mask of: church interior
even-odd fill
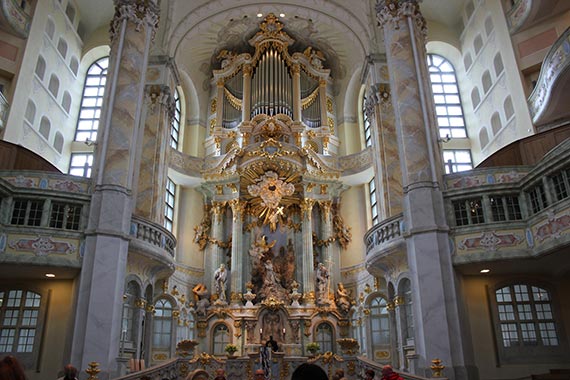
[[[347,380],[360,380],[370,368],[380,380],[382,365],[391,365],[405,380],[555,380],[570,379],[570,87],[570,2],[562,0],[268,0],[0,0],[0,358],[12,354],[23,364],[28,380],[58,378],[67,363],[80,369],[80,379],[180,380],[196,369],[213,378],[222,367],[228,380],[249,379],[261,368],[267,380],[287,380],[301,363],[317,363],[331,378],[336,369],[343,369]]]

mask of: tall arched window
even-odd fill
[[[102,105],[109,59],[108,57],[103,57],[92,64],[89,68],[86,76],[78,122],[76,130],[75,141],[85,141],[88,139],[92,141],[96,141],[100,115]]]
[[[127,350],[135,348],[134,344],[136,341],[137,333],[136,329],[137,323],[137,316],[135,312],[135,301],[140,298],[140,288],[136,281],[130,281],[126,287],[124,297],[122,318],[121,337],[121,342],[122,348]]]
[[[176,186],[174,182],[169,178],[167,178],[167,182],[165,198],[165,215],[164,226],[168,231],[172,232],[173,227],[174,213],[175,202]]]
[[[448,136],[451,138],[466,138],[467,136],[461,100],[459,92],[455,70],[451,63],[443,57],[435,54],[428,54],[427,58],[430,77],[436,110],[437,119],[441,138]]]
[[[331,325],[327,323],[321,323],[316,327],[315,332],[315,341],[319,344],[321,352],[334,352],[333,339],[333,331]]]
[[[159,299],[155,304],[155,314],[153,320],[153,348],[162,348],[166,349],[170,348],[171,344],[172,318],[172,314],[173,310],[172,305],[167,299]]]
[[[386,299],[379,296],[370,301],[370,310],[371,336],[372,352],[384,349],[390,345],[390,331],[389,316]]]
[[[414,339],[414,325],[412,307],[412,296],[411,283],[409,279],[405,278],[400,282],[399,287],[399,294],[403,299],[403,303],[401,307],[402,336],[404,340],[404,344],[406,344],[406,340]]]
[[[365,146],[368,147],[372,145],[371,127],[369,118],[368,117],[366,111],[366,104],[367,98],[365,94],[363,97],[362,105],[363,125],[365,141]]]
[[[178,149],[179,135],[180,131],[181,119],[181,106],[180,95],[177,88],[175,89],[174,96],[175,110],[171,125],[171,137],[170,144],[173,149]]]
[[[213,341],[213,351],[214,355],[224,355],[224,349],[227,344],[231,343],[231,338],[230,333],[228,327],[224,324],[219,324],[214,328]]]

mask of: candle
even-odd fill
[[[261,335],[263,331],[263,329],[261,328],[259,329],[260,335]]]
[[[286,334],[286,330],[284,327],[282,331],[283,333],[284,336]]]

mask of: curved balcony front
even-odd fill
[[[169,275],[173,273],[175,269],[174,261],[176,242],[174,235],[162,226],[137,216],[133,215],[131,222],[131,230],[130,232],[131,240],[129,244],[129,255],[137,254],[139,259],[143,261],[145,266],[153,271],[153,273],[162,273]]]
[[[570,109],[568,105],[570,102],[570,27],[564,31],[551,48],[544,59],[536,86],[527,101],[533,122],[537,126],[555,124],[567,121],[570,116]]]
[[[15,0],[0,0],[0,28],[9,33],[15,34],[17,36],[26,39],[29,35],[31,20],[31,16],[25,12],[20,3]]]
[[[375,225],[365,234],[364,239],[366,247],[366,256],[365,265],[368,272],[374,275],[380,275],[384,272],[388,271],[394,264],[406,256],[406,247],[403,235],[404,229],[403,214],[399,214],[382,221]]]

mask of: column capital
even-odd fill
[[[306,217],[310,219],[313,206],[315,202],[315,200],[314,199],[306,198],[300,203],[300,207],[303,214],[305,214]]]
[[[145,89],[145,100],[150,109],[152,113],[154,113],[157,105],[164,106],[167,112],[169,119],[171,119],[174,117],[175,107],[174,99],[171,93],[170,87],[166,85],[160,85],[154,84],[152,85],[147,85]]]
[[[243,75],[246,76],[251,76],[252,72],[252,65],[250,64],[244,64],[243,67]]]
[[[247,202],[241,201],[238,199],[233,199],[228,202],[232,210],[233,216],[233,221],[236,222],[242,219]]]
[[[393,24],[394,29],[399,29],[399,22],[404,20],[409,17],[413,19],[416,26],[423,36],[427,38],[427,28],[425,19],[421,13],[419,7],[419,2],[422,0],[381,0],[376,4],[377,20],[381,27]]]
[[[120,26],[123,20],[127,20],[133,22],[135,25],[135,30],[140,32],[145,24],[152,29],[151,36],[153,41],[158,27],[160,8],[153,0],[114,0],[115,6],[115,13],[111,22],[110,31],[111,41],[113,41],[118,34]]]

